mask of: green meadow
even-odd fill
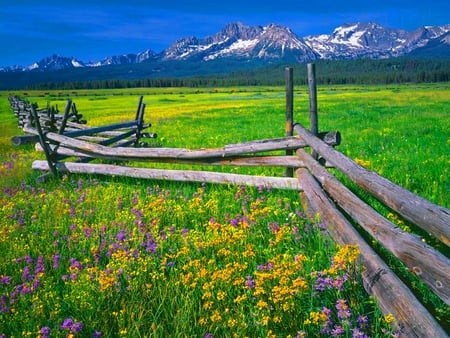
[[[30,145],[14,147],[9,138],[21,133],[7,99],[11,93],[43,106],[56,104],[62,112],[68,98],[72,99],[90,126],[133,120],[136,112],[139,96],[144,95],[145,121],[153,125],[148,129],[159,137],[148,142],[155,147],[211,148],[247,141],[285,136],[285,88],[256,86],[220,88],[149,88],[102,90],[0,92],[0,252],[0,337],[164,337],[169,336],[210,337],[390,337],[395,334],[395,317],[381,314],[376,303],[363,289],[357,257],[360,251],[354,246],[336,247],[319,221],[306,221],[296,192],[271,190],[267,187],[222,186],[82,175],[70,175],[41,184],[35,182],[40,173],[31,171],[32,160],[45,158]],[[450,208],[450,83],[377,86],[326,86],[318,89],[319,131],[338,130],[342,135],[342,144],[336,148],[369,169],[437,204]],[[307,88],[295,87],[294,121],[309,126],[309,101]],[[448,328],[449,308],[419,286],[424,300],[441,323]],[[284,168],[200,167],[204,169],[262,175],[283,176]],[[415,230],[377,204],[380,210],[409,231]],[[148,164],[141,165],[162,168],[183,166]],[[371,198],[351,187],[365,198]]]

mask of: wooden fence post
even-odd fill
[[[308,83],[309,92],[310,114],[310,130],[313,135],[318,135],[318,125],[317,102],[317,92],[316,81],[315,68],[315,64],[310,63],[307,65]],[[318,158],[318,154],[312,150],[311,150],[314,158],[316,159]]]
[[[285,70],[286,94],[286,112],[285,137],[289,137],[293,135],[293,76],[293,68],[288,66]],[[294,173],[292,168],[286,168],[285,175],[287,177],[293,177]],[[286,156],[294,155],[292,150],[286,150]]]

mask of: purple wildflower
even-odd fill
[[[204,336],[204,338],[213,338],[213,334],[211,333],[206,333]]]
[[[92,236],[93,230],[92,228],[86,227],[82,229],[84,230],[83,231],[86,238],[90,238]]]
[[[58,269],[60,260],[60,255],[58,254],[54,254],[52,259],[53,261],[53,269]]]
[[[355,338],[369,338],[368,334],[367,336],[364,332],[362,332],[357,328],[353,329],[352,330],[352,337]]]
[[[46,327],[42,327],[39,332],[40,332],[41,338],[49,338],[50,336],[50,331],[51,331],[49,327],[45,326]]]
[[[344,333],[345,332],[342,326],[337,325],[337,326],[334,327],[331,333],[332,333],[332,336],[335,337],[342,336]]]
[[[182,231],[182,236],[185,237],[188,235],[189,231],[189,229],[185,228],[183,228]]]
[[[273,233],[278,232],[280,230],[280,226],[278,222],[269,222],[268,227]]]
[[[83,327],[83,324],[80,322],[74,322],[71,328],[71,330],[73,333],[77,333],[81,331]]]
[[[5,295],[1,295],[0,298],[0,313],[4,313],[12,311],[11,310],[11,306],[10,308],[9,303],[10,303],[7,296]]]
[[[351,312],[347,304],[346,300],[342,299],[338,299],[336,303],[336,308],[338,311],[338,318],[346,320],[347,319],[351,317]]]
[[[323,291],[327,289],[330,289],[332,284],[333,283],[332,278],[328,277],[322,278],[324,277],[318,277],[315,282],[314,289],[318,291]]]
[[[34,279],[33,282],[32,286],[32,290],[36,290],[39,286],[41,286],[42,283],[41,282],[39,279]]]
[[[28,264],[32,264],[33,262],[33,260],[31,256],[27,255],[23,258]]]
[[[132,202],[131,200],[132,205],[134,205],[138,204],[139,200],[138,196],[138,192],[134,192],[132,198]]]
[[[35,274],[37,275],[45,272],[45,268],[44,259],[42,255],[39,255],[37,259],[35,269]]]
[[[11,277],[9,276],[0,276],[0,284],[9,285],[11,282]]]
[[[125,230],[120,230],[118,234],[116,235],[116,239],[120,242],[124,241],[126,239],[126,235]]]
[[[255,286],[255,282],[251,276],[246,276],[246,287],[250,289],[253,289]]]
[[[368,322],[368,317],[364,315],[365,316],[361,315],[358,315],[357,320],[358,327],[361,328],[361,329],[366,327]]]
[[[235,227],[238,226],[239,222],[236,218],[233,218],[230,222],[231,226]]]
[[[29,266],[25,266],[23,269],[22,274],[22,280],[24,281],[28,281],[33,279],[33,277],[31,273],[30,272],[30,268]]]
[[[98,338],[102,337],[102,333],[101,332],[96,330],[96,332],[95,330],[92,334],[92,338]]]
[[[269,263],[262,264],[257,266],[257,270],[260,271],[268,271],[273,269],[273,263],[267,262]]]
[[[74,323],[72,318],[66,318],[60,326],[60,329],[65,330],[70,330],[72,327]]]
[[[345,282],[349,279],[348,275],[343,275],[345,276],[340,276],[336,277],[336,279],[332,282],[332,286],[336,289],[340,291],[343,291]]]
[[[81,331],[83,327],[83,324],[80,322],[74,322],[72,318],[66,318],[60,326],[60,329],[65,330],[67,330],[73,333],[77,333]]]

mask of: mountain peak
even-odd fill
[[[444,52],[449,39],[450,24],[442,26],[423,26],[414,31],[387,28],[377,23],[369,22],[346,23],[336,28],[329,34],[301,37],[297,36],[290,28],[274,23],[263,26],[248,26],[239,21],[227,25],[216,34],[203,38],[192,36],[179,39],[162,52],[157,54],[150,49],[136,54],[132,53],[108,57],[98,62],[84,63],[73,57],[63,57],[55,54],[35,63],[28,67],[16,67],[0,68],[0,71],[51,71],[71,68],[90,67],[97,67],[106,65],[131,64],[146,62],[163,62],[171,60],[205,62],[217,59],[229,59],[250,61],[259,60],[266,62],[307,62],[318,59],[386,58],[405,55],[419,48],[430,48],[427,54],[432,54],[439,44],[445,44],[440,50]],[[445,36],[444,40],[437,40],[440,36]]]

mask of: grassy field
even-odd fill
[[[375,302],[363,290],[356,260],[358,249],[352,246],[338,248],[326,237],[320,225],[305,221],[296,193],[236,187],[80,176],[69,176],[40,185],[34,183],[37,176],[30,168],[32,160],[43,157],[30,146],[12,147],[9,139],[20,132],[7,101],[8,92],[0,94],[0,177],[1,264],[0,269],[0,335],[11,336],[168,336],[309,336],[367,336],[389,337],[394,333],[390,328],[393,317],[380,314]],[[339,150],[402,186],[440,205],[450,207],[449,151],[450,147],[450,84],[319,88],[319,130],[339,130],[344,138]],[[49,103],[63,109],[69,97],[91,126],[130,120],[134,117],[139,95],[145,95],[146,119],[158,135],[155,146],[205,148],[284,135],[285,88],[265,87],[236,88],[184,88],[33,92],[13,93],[43,106]],[[306,88],[296,88],[295,93],[295,121],[308,126],[309,105]],[[228,167],[215,170],[282,176],[285,169],[247,169]],[[427,295],[441,321],[448,317],[449,309]]]

